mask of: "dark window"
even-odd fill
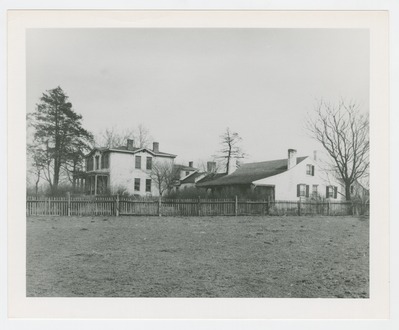
[[[95,169],[98,170],[99,168],[99,156],[95,156]]]
[[[140,191],[140,178],[135,178],[134,181],[134,190],[136,191]]]
[[[146,168],[147,170],[151,170],[152,168],[152,157],[147,157]]]
[[[297,187],[297,197],[309,197],[309,185],[303,184],[298,184]]]
[[[187,176],[191,173],[188,171],[185,172],[186,176]]]
[[[332,198],[336,199],[337,197],[337,187],[335,186],[327,186],[326,189],[326,198]]]
[[[109,166],[109,155],[108,153],[104,153],[103,155],[102,153],[101,160],[101,168],[108,168]]]
[[[92,171],[93,169],[93,159],[94,158],[90,157],[88,158],[87,159],[87,171]]]
[[[309,175],[314,176],[314,166],[309,164],[307,164],[306,167],[306,174]]]
[[[136,156],[135,159],[135,168],[137,169],[141,169],[141,156]]]
[[[151,179],[146,179],[146,192],[151,192]]]

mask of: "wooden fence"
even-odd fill
[[[369,215],[369,203],[350,202],[278,201],[256,201],[232,199],[170,199],[138,198],[115,196],[101,196],[73,197],[69,195],[65,197],[48,197],[38,198],[28,195],[26,203],[26,216],[38,215],[43,216],[102,216],[141,215],[152,216],[156,215],[169,216],[212,216],[267,215],[335,215],[339,216],[348,215]]]

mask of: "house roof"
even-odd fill
[[[200,187],[224,186],[227,185],[241,185],[250,184],[255,181],[265,178],[273,176],[287,171],[288,167],[288,159],[279,159],[281,160],[276,160],[252,163],[243,164],[234,172],[232,174],[217,178],[210,181],[204,181],[200,180],[197,185]],[[303,157],[297,157],[297,164],[298,164],[309,156]]]
[[[185,179],[181,180],[181,184],[188,183],[193,183],[197,182],[194,180],[196,179],[202,175],[206,174],[203,172],[197,172],[195,173],[194,173],[186,177]]]
[[[192,167],[188,166],[179,164],[175,164],[174,167],[176,169],[184,171],[196,171],[199,169]]]
[[[200,185],[203,184],[216,180],[215,181],[220,178],[224,177],[228,174],[224,173],[211,173],[207,175],[204,178],[200,179],[197,183],[198,186],[202,186]],[[202,185],[205,186],[207,185]]]
[[[134,154],[140,151],[146,151],[156,156],[165,157],[171,157],[175,159],[176,155],[168,153],[162,152],[154,152],[153,150],[146,148],[138,148],[134,147],[130,150],[125,146],[120,146],[118,147],[110,148],[100,147],[96,147],[91,150],[89,154],[86,155],[86,157],[93,153],[95,150],[104,151],[117,152],[130,153]]]

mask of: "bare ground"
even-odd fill
[[[365,298],[369,296],[369,218],[343,217],[193,217],[189,218],[163,217],[27,217],[27,296],[46,297],[286,297],[314,297]]]

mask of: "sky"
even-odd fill
[[[228,127],[242,137],[241,145],[247,156],[243,162],[260,161],[285,158],[289,148],[297,149],[299,156],[312,155],[314,150],[322,151],[322,147],[310,138],[304,127],[307,114],[311,114],[320,99],[334,103],[340,99],[357,102],[364,113],[369,111],[369,35],[366,29],[231,29],[189,28],[173,29],[151,28],[93,29],[28,29],[26,49],[27,87],[27,112],[34,111],[41,95],[47,90],[60,86],[69,97],[75,111],[83,116],[83,127],[96,134],[110,127],[121,131],[143,125],[148,128],[152,137],[160,143],[160,151],[176,154],[178,162],[210,160],[220,148],[220,136]]]

